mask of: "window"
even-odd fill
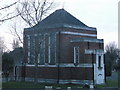
[[[74,63],[79,63],[79,47],[77,46],[78,47],[74,47]]]
[[[94,58],[94,53],[92,53],[92,62],[93,64],[95,59]]]
[[[101,43],[99,43],[99,49],[101,49]]]
[[[49,35],[47,34],[45,34],[45,63],[49,64],[48,63],[48,47],[49,47],[48,43],[49,39],[48,41],[49,38]]]
[[[30,62],[28,63],[33,64],[34,64],[35,56],[35,40],[34,36],[30,36],[30,49],[29,47],[30,53],[30,61],[29,59]]]
[[[48,63],[50,63],[51,54],[50,56],[51,53],[50,50],[50,43],[51,45],[50,41],[50,37],[49,35],[48,44]]]
[[[28,41],[27,39],[28,47],[28,62],[26,63],[30,63],[30,37],[31,36],[27,35]]]
[[[87,42],[88,50],[90,45],[90,44],[91,43]]]
[[[45,44],[44,38],[44,34],[41,34],[39,38],[40,42],[39,40],[40,43],[39,48],[40,56],[40,60],[39,58],[40,62],[39,64],[41,65],[44,65],[45,59],[45,48],[44,50],[45,46],[44,42]]]
[[[38,62],[36,63],[40,63],[40,52],[38,55]]]
[[[30,52],[28,50],[28,63],[30,63]]]
[[[98,68],[101,68],[101,56],[98,56]]]

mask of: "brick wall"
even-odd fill
[[[60,67],[58,70],[58,67],[38,67],[37,72],[38,73],[37,76],[39,78],[52,79],[56,79],[60,78],[58,79],[69,80],[92,80],[93,78],[93,73],[91,73],[93,69],[91,68],[89,68],[85,67],[87,68],[77,67]],[[29,67],[31,66],[25,68],[26,73],[25,76],[25,77],[29,77],[34,78],[35,76],[35,71],[36,71],[35,67]],[[20,73],[19,73],[20,75],[22,74]],[[19,69],[21,69],[20,67]]]
[[[70,42],[71,39],[76,38],[96,38],[97,40],[97,37],[86,36],[74,35],[59,33],[61,31],[73,32],[89,34],[93,34],[97,35],[97,31],[81,30],[66,28],[56,28],[58,29],[54,29],[38,30],[24,31],[24,43],[25,53],[25,57],[26,63],[28,60],[28,38],[26,38],[27,35],[40,34],[38,33],[44,34],[46,33],[57,32],[56,39],[56,57],[53,58],[56,58],[56,63],[53,64],[68,63],[73,63],[74,61],[74,48],[75,46],[79,46],[80,50],[80,63],[84,64],[87,63],[92,63],[92,61],[93,59],[95,64],[95,55],[85,54],[85,49],[102,49],[104,48],[103,43],[98,43],[90,42],[88,47],[88,42]],[[37,76],[38,78],[53,79],[61,79],[68,80],[72,79],[79,80],[92,80],[93,78],[93,68],[91,67],[59,67],[38,67],[37,72]],[[26,77],[32,77],[34,78],[36,74],[35,75],[36,71],[35,67],[26,66],[25,70],[26,74]],[[47,44],[49,43],[46,43],[48,39],[46,39],[45,44],[45,62],[48,63],[48,48]],[[53,54],[51,55],[55,55],[55,51],[51,53]],[[54,45],[52,42],[52,47],[54,47]]]

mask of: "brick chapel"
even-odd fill
[[[22,72],[18,74],[18,78],[22,78],[24,76],[26,81],[34,81],[36,77],[39,83],[40,82],[60,83],[63,84],[69,83],[78,84],[86,84],[84,83],[93,84],[104,84],[105,82],[104,60],[104,43],[103,39],[97,39],[97,29],[93,27],[90,27],[86,25],[72,15],[70,13],[63,9],[59,9],[54,12],[40,22],[36,25],[30,28],[25,28],[24,31],[24,52],[25,50],[24,59],[25,66],[24,68],[24,72],[22,71],[23,69],[21,68],[18,69]]]

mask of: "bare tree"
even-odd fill
[[[13,44],[13,50],[16,48],[20,47],[19,42],[19,40],[18,39],[14,39],[13,42],[12,46]]]
[[[111,73],[114,68],[113,67],[113,66],[116,61],[118,54],[117,56],[118,50],[117,46],[115,42],[111,42],[105,46],[105,52],[106,50],[105,56],[106,70],[109,77],[112,73]]]
[[[27,23],[30,27],[35,25],[43,19],[48,13],[48,12],[54,8],[53,0],[17,0],[17,1],[8,5],[4,6],[0,8],[0,11],[4,11],[5,10],[9,11],[9,8],[16,6],[16,11],[13,12],[15,13],[11,12],[6,12],[7,14],[6,13],[4,17],[4,14],[0,13],[1,16],[0,21],[1,22],[2,22],[13,19],[20,16],[25,23]],[[22,41],[21,34],[20,32],[19,34],[16,28],[18,26],[15,26],[12,31],[12,35],[14,32],[14,36],[16,36],[19,40],[22,44],[23,43]],[[21,30],[22,32],[24,31],[22,30]],[[19,19],[18,17],[17,19]]]
[[[25,1],[19,3],[21,4],[16,8],[18,15],[20,15],[21,18],[30,26],[34,26],[35,25],[43,19],[48,13],[52,8],[53,10],[53,5],[54,7],[53,2],[54,1],[48,0],[23,0]]]
[[[16,7],[16,15],[17,15],[21,18],[18,18],[18,19],[23,21],[21,22],[25,24],[21,26],[25,26],[31,27],[37,24],[44,18],[46,17],[46,14],[47,16],[52,9],[53,11],[53,9],[55,6],[54,2],[52,1],[54,0],[23,0],[19,1]],[[23,33],[23,27],[20,27],[20,25],[17,25],[19,24],[15,22],[13,23],[14,25],[12,26],[12,30],[10,30],[11,34],[18,38],[19,42],[20,40],[21,46],[23,43],[22,35]],[[26,24],[28,25],[25,25]]]
[[[23,39],[22,41],[21,35],[23,34],[22,31],[24,31],[20,29],[21,33],[18,32],[19,28],[17,30],[17,26],[16,21],[12,27],[12,31],[10,28],[10,32],[16,39],[17,37],[17,41],[23,44]]]
[[[115,42],[111,42],[105,46],[105,51],[111,53],[116,53],[117,47],[116,43]]]
[[[4,50],[4,41],[2,37],[0,37],[0,74],[2,71],[2,57]],[[1,74],[0,76],[1,78]]]
[[[52,10],[54,6],[53,3],[53,1],[49,0],[34,0],[28,1],[30,0],[25,0],[22,2],[20,2],[20,4],[16,9],[18,14],[19,14],[23,21],[25,21],[26,24],[31,27],[39,23],[39,21],[40,23],[42,19],[45,18],[48,13],[48,11],[49,13],[51,9]],[[38,51],[40,47],[39,47],[43,42],[42,40],[39,44],[36,37],[35,50],[35,76],[34,80],[36,84],[37,82],[37,78],[38,70],[37,72],[38,68],[38,59],[39,51]]]
[[[0,37],[0,53],[3,53],[5,49],[4,41],[2,37]]]
[[[0,22],[4,22],[4,21],[12,19],[19,16],[21,17],[23,21],[24,21],[31,27],[37,24],[45,17],[46,17],[46,16],[51,9],[53,9],[53,1],[49,0],[25,0],[21,1],[20,3],[20,0],[16,9],[17,13],[16,15],[11,15],[11,13],[9,13],[5,16],[7,16],[7,18],[0,19]],[[14,35],[15,33],[17,37],[21,42],[22,44],[22,40],[18,32],[17,33],[16,25],[13,29],[12,34],[14,31]],[[8,8],[16,4],[17,3],[18,3],[17,1],[16,3],[14,3],[10,5],[0,9],[2,10],[8,7]],[[36,62],[38,58],[38,51],[36,54],[36,60],[35,60]],[[37,68],[37,62],[36,63],[36,70]],[[11,17],[8,17],[9,16]],[[37,74],[37,71],[36,72]],[[37,76],[36,77],[37,79]]]

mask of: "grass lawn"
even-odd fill
[[[96,85],[94,86],[98,88],[105,87],[118,87],[118,81],[112,80],[108,80],[107,79],[106,84],[102,85]]]
[[[38,83],[36,84],[32,82],[5,82],[3,83],[2,84],[2,88],[44,88],[46,86],[53,86],[53,88],[61,87],[62,88],[72,87],[73,88],[82,88],[83,86],[82,85],[70,84],[63,84],[65,85],[61,84],[56,84],[42,83]],[[113,80],[107,80],[105,85],[95,85],[96,88],[109,87],[118,87],[118,82]]]
[[[2,88],[44,88],[46,86],[53,86],[53,88],[61,87],[62,88],[72,87],[73,88],[81,88],[82,86],[82,85],[68,84],[62,85],[64,84],[56,84],[42,83],[38,83],[36,84],[32,82],[6,82],[2,84]]]

